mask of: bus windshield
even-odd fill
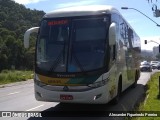
[[[107,44],[109,21],[108,17],[104,16],[106,17],[75,19],[76,18],[70,19],[44,19],[41,23],[38,39],[37,43],[36,62],[36,67],[41,70],[43,71],[58,72],[69,72],[73,73],[80,72],[84,72],[96,70],[104,67],[106,61],[104,59],[106,54]]]

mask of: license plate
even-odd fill
[[[60,99],[63,100],[73,100],[73,96],[71,95],[60,95]]]

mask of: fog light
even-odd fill
[[[94,95],[94,100],[95,100],[101,97],[102,95],[103,94],[99,94],[95,96]]]

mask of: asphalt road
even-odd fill
[[[40,102],[35,100],[34,96],[34,92],[33,81],[31,80],[26,82],[22,82],[17,84],[11,84],[3,86],[0,86],[0,111],[38,111],[43,114],[44,113],[49,111],[49,113],[55,113],[55,111],[67,111],[71,116],[73,112],[77,111],[81,113],[80,111],[85,112],[87,113],[85,114],[90,114],[89,116],[95,115],[96,111],[98,112],[103,111],[132,111],[137,103],[141,101],[144,95],[145,91],[144,87],[147,82],[149,79],[151,74],[153,74],[155,71],[151,73],[148,72],[142,72],[140,77],[138,81],[138,84],[136,88],[130,88],[123,93],[118,104],[116,105],[109,104],[105,105],[95,105],[75,104],[65,104],[53,102]],[[56,119],[63,120],[69,119],[67,120],[74,119],[75,118],[71,117],[60,117],[60,113],[58,113],[59,117],[54,118]],[[105,115],[101,115],[103,116],[94,117],[91,119],[106,119]],[[22,120],[22,118],[10,118],[6,118],[4,119],[11,120],[16,119],[20,119]],[[37,118],[24,118],[23,119],[27,119],[32,120]],[[80,119],[81,115],[80,113],[78,118],[76,118],[76,119]],[[85,117],[83,119],[90,119],[92,118]],[[115,117],[117,118],[112,118],[114,119],[118,119],[120,118]],[[123,119],[122,116],[120,119]],[[44,118],[40,118],[38,119],[42,119]]]

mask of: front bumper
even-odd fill
[[[111,100],[111,99],[108,95],[110,94],[106,92],[108,91],[107,89],[107,85],[97,88],[85,91],[79,92],[72,92],[58,91],[54,91],[48,90],[35,84],[34,83],[35,91],[35,96],[36,100],[41,101],[56,102],[73,103],[79,103],[96,104],[104,104]],[[60,95],[71,95],[73,96],[73,100],[64,100],[60,99]]]

